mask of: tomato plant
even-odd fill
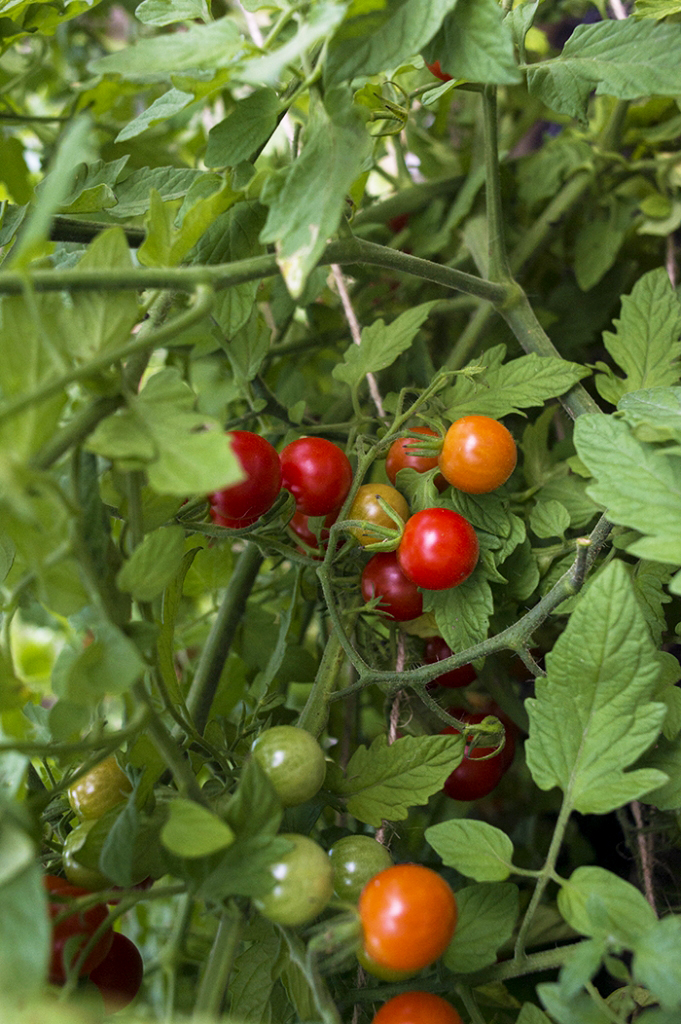
[[[459,585],[469,577],[477,565],[479,553],[479,542],[474,529],[464,517],[449,508],[433,507],[416,513],[407,521],[397,552],[398,563],[406,577],[418,586],[428,590],[443,590]]]
[[[462,1020],[459,1014],[452,1005],[436,994],[422,991],[405,992],[384,1003],[373,1018],[373,1024],[462,1024]]]
[[[333,893],[333,867],[326,852],[316,843],[306,836],[295,833],[282,833],[281,837],[294,844],[292,850],[270,865],[269,872],[273,886],[270,891],[254,900],[255,905],[264,917],[280,925],[295,926],[306,924],[318,916],[328,903]]]
[[[138,949],[132,941],[123,934],[116,932],[113,936],[110,950],[101,962],[90,971],[89,979],[99,990],[103,998],[106,1014],[112,1014],[122,1009],[134,1000],[141,986],[144,973],[143,959]]]
[[[397,474],[402,469],[409,468],[422,473],[438,468],[438,455],[428,456],[421,456],[413,454],[413,450],[419,447],[419,442],[413,438],[406,437],[394,441],[388,451],[385,465],[386,473],[392,484],[396,484]],[[439,438],[438,433],[430,428],[423,426],[410,427],[411,432],[416,432],[432,438]],[[442,474],[437,474],[434,480],[435,485],[441,493],[448,485]]]
[[[395,520],[384,510],[379,502],[379,498],[387,504],[403,522],[409,518],[409,507],[404,497],[395,488],[388,485],[378,483],[361,485],[358,489],[348,511],[348,518],[352,520],[363,520],[372,525],[391,530],[397,529]],[[362,546],[379,542],[382,538],[368,530],[364,530],[354,527],[350,530]]]
[[[513,760],[515,745],[513,734],[506,728],[506,744],[499,754],[491,757],[496,747],[477,746],[473,748],[469,745],[465,748],[463,759],[446,780],[443,788],[447,796],[460,801],[471,801],[480,799],[494,790]],[[472,725],[481,722],[486,716],[486,712],[468,712],[453,708],[449,712],[455,714],[457,718]],[[442,734],[458,734],[459,730],[452,726],[442,730]]]
[[[65,961],[65,953],[72,963],[107,917],[107,911],[105,905],[99,904],[86,910],[64,915],[68,905],[68,900],[88,895],[88,890],[71,885],[66,881],[56,876],[46,875],[43,881],[48,894],[50,917],[53,921],[49,972],[50,980],[56,984],[63,984],[66,979],[68,965]],[[104,959],[111,947],[113,934],[109,928],[99,939],[87,955],[78,972],[80,976],[88,974]],[[80,942],[70,942],[79,938]]]
[[[345,452],[338,446],[324,438],[304,437],[287,444],[280,454],[283,487],[291,493],[295,499],[297,510],[309,516],[325,516],[337,510],[342,504],[349,492],[353,476],[352,466]]]
[[[366,883],[380,871],[392,865],[393,861],[385,846],[369,836],[363,835],[352,835],[339,838],[329,851],[334,874],[334,892],[337,897],[352,902],[357,901]]]
[[[73,885],[89,891],[95,891],[111,887],[111,881],[96,868],[89,867],[81,863],[78,858],[78,853],[84,845],[91,829],[96,824],[96,819],[86,819],[73,829],[65,839],[62,851],[62,865],[68,882]]]
[[[480,415],[468,415],[452,423],[446,432],[438,463],[443,474],[449,483],[460,490],[472,494],[490,493],[506,482],[515,468],[517,460],[517,447],[511,434],[503,424],[489,417]]]
[[[301,512],[296,510],[288,524],[289,529],[309,548],[315,550],[323,549],[326,545],[329,535],[329,528],[337,520],[337,512],[329,513],[324,519],[324,524],[317,535],[310,526],[309,521],[310,517]]]
[[[243,521],[241,525],[249,525],[271,508],[281,488],[281,468],[277,451],[266,439],[250,431],[236,430],[228,435],[231,447],[238,461],[245,479],[238,483],[214,491],[208,498],[218,525],[228,525],[229,521]]]
[[[69,803],[76,814],[83,819],[96,819],[123,801],[132,790],[130,780],[120,767],[114,755],[110,755],[75,781],[68,789]]]
[[[278,725],[262,732],[252,744],[251,753],[265,771],[285,808],[309,801],[320,789],[324,781],[326,766],[324,753],[316,739],[303,729],[287,725]]]
[[[468,664],[455,669],[449,670],[436,677],[430,685],[453,689],[467,686],[476,680],[476,672],[472,665]],[[443,638],[439,636],[427,637],[424,652],[424,660],[426,664],[435,664],[439,661],[451,657],[453,653]]]
[[[381,599],[378,607],[390,617],[398,621],[408,621],[421,615],[423,608],[423,598],[415,583],[408,579],[402,570],[396,552],[379,552],[372,556],[363,569],[361,579],[361,592],[365,602],[377,597]]]
[[[417,970],[427,966],[441,956],[453,936],[457,920],[457,906],[455,896],[446,881],[437,872],[417,864],[399,864],[381,871],[368,882],[361,893],[358,908],[363,930],[363,939],[365,952],[380,966],[398,970]]]

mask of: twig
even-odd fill
[[[339,294],[343,308],[350,330],[353,341],[357,346],[361,346],[361,331],[359,323],[350,299],[345,280],[341,267],[337,264],[331,264],[331,269]],[[385,420],[386,416],[375,375],[371,372],[367,372],[366,377],[371,396],[380,418]]]
[[[636,839],[639,853],[641,872],[645,896],[655,912],[657,913],[654,894],[652,853],[650,840],[650,836],[645,835],[643,817],[639,801],[633,800],[630,805],[636,828]]]

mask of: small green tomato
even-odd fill
[[[386,848],[370,836],[360,835],[351,835],[339,839],[333,846],[329,853],[334,873],[334,893],[338,898],[356,903],[365,884],[377,873],[393,865],[393,861]]]
[[[326,763],[324,753],[316,739],[303,729],[287,725],[279,725],[266,730],[259,735],[252,745],[252,755],[263,768],[275,789],[284,807],[291,807],[304,803],[312,798],[322,786],[326,771]]]
[[[263,897],[254,900],[255,906],[266,918],[281,925],[296,926],[310,922],[325,908],[333,894],[333,869],[327,853],[316,843],[308,837],[294,833],[282,833],[281,837],[295,844],[292,850],[270,866],[270,872],[275,882],[273,889]]]

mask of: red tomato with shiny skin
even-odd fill
[[[508,766],[501,754],[488,758],[495,748],[491,747],[477,747],[469,752],[469,748],[467,744],[462,761],[457,768],[449,775],[443,787],[445,794],[451,798],[461,801],[471,801],[480,799],[493,791],[499,783]],[[448,710],[462,721],[474,724],[481,722],[488,714],[477,712],[468,712],[453,708]],[[460,734],[460,730],[452,726],[442,730],[442,734]]]
[[[426,63],[426,67],[431,71],[431,73],[444,82],[453,81],[452,76],[442,71],[439,60],[431,63]]]
[[[380,967],[403,971],[418,970],[432,963],[442,955],[454,935],[458,914],[456,899],[449,885],[437,872],[418,864],[399,864],[381,871],[366,884],[360,896],[358,908],[363,930],[364,950]]]
[[[209,510],[212,521],[218,526],[230,529],[242,529],[255,523],[261,516],[256,516],[251,518],[237,519],[233,519],[222,515],[216,507],[211,505]]]
[[[488,493],[496,489],[508,480],[517,464],[517,449],[514,439],[506,427],[498,421],[484,415],[470,415],[461,418],[453,423],[446,432],[442,449],[439,458],[439,466],[444,476],[451,485],[466,493],[475,494]]]
[[[283,487],[291,493],[295,499],[297,510],[309,516],[324,516],[339,509],[349,492],[353,476],[352,466],[346,454],[340,447],[325,439],[314,437],[304,437],[287,444],[280,454]]]
[[[384,1004],[374,1016],[372,1024],[463,1024],[462,1019],[457,1011],[446,1000],[432,993],[419,991],[410,991],[394,997]]]
[[[397,440],[392,444],[387,454],[385,467],[387,476],[395,486],[397,474],[401,469],[410,468],[420,473],[427,472],[438,467],[438,456],[426,457],[412,454],[414,448],[419,448],[419,442],[409,436]],[[435,439],[440,436],[436,431],[424,426],[417,426],[409,429]],[[435,485],[440,492],[448,486],[447,480],[439,473],[434,479]]]
[[[240,526],[249,525],[271,508],[281,488],[281,468],[277,451],[266,439],[252,432],[236,430],[227,435],[234,453],[246,478],[240,482],[213,493],[209,497],[211,508],[226,521],[241,520]],[[218,525],[229,525],[225,522]]]
[[[142,957],[134,943],[121,933],[114,933],[110,951],[98,966],[90,972],[90,979],[99,990],[104,1000],[106,1014],[115,1013],[131,1003],[137,994],[142,984],[144,969]]]
[[[460,688],[471,684],[477,677],[474,667],[470,663],[458,668],[447,671],[436,677],[428,686],[440,686],[446,688]],[[434,636],[427,639],[425,647],[424,660],[426,664],[433,664],[450,657],[454,653],[441,636]]]
[[[364,600],[368,601],[378,596],[381,600],[379,608],[396,621],[408,621],[419,617],[423,610],[423,598],[415,583],[409,580],[402,571],[395,552],[378,552],[369,561],[362,572],[361,583],[361,590]]]
[[[479,542],[473,526],[462,516],[448,508],[433,507],[421,511],[410,517],[405,526],[397,552],[398,562],[405,576],[418,586],[430,590],[443,590],[459,585],[467,579],[476,567],[479,555]]]
[[[98,904],[87,910],[78,912],[66,917],[53,926],[49,978],[53,984],[64,984],[67,972],[63,957],[65,944],[74,936],[82,936],[76,952],[70,952],[74,960],[90,938],[107,917],[107,908],[102,904]],[[52,901],[49,897],[54,896],[61,897],[66,901],[69,897],[74,898],[90,895],[89,891],[69,884],[65,879],[47,874],[44,878],[44,884],[48,894],[48,907],[50,917],[53,921],[67,909],[67,902]],[[86,958],[79,971],[79,976],[87,975],[105,958],[111,947],[114,933],[109,929],[98,941]]]

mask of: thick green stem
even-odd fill
[[[507,257],[500,186],[497,117],[496,87],[487,86],[482,94],[483,110],[483,126],[485,146],[486,188],[486,199],[488,242],[488,273],[492,281],[507,282],[511,280],[511,273]]]
[[[315,737],[319,737],[326,726],[328,718],[331,697],[336,687],[338,676],[345,659],[345,652],[339,638],[338,632],[334,629],[328,640],[308,699],[300,715],[297,725],[309,732]]]
[[[200,986],[193,1012],[192,1020],[217,1019],[225,996],[229,979],[241,936],[243,920],[241,913],[235,903],[231,903],[222,913]]]
[[[133,695],[138,702],[146,705],[150,713],[147,729],[154,745],[174,777],[179,792],[183,796],[200,804],[205,804],[206,800],[189,762],[183,754],[175,739],[170,734],[156,712],[152,700],[143,683],[139,682],[133,688]]]
[[[203,733],[206,725],[225,661],[238,625],[243,615],[245,604],[254,584],[264,557],[253,543],[248,543],[241,554],[227,588],[221,605],[203,650],[196,673],[187,697],[187,708],[198,732]]]

